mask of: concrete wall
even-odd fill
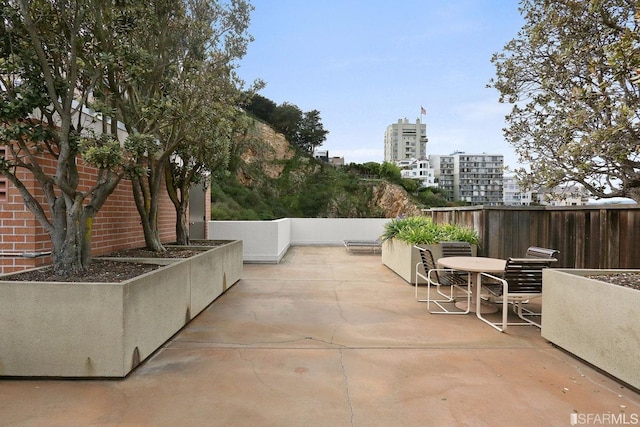
[[[344,240],[377,240],[384,231],[384,226],[390,219],[380,218],[286,218],[272,221],[210,221],[208,229],[208,238],[216,240],[243,240],[243,261],[248,262],[257,262],[278,263],[286,253],[290,245],[342,245]]]
[[[582,276],[591,275],[602,275],[627,272],[637,273],[639,270],[630,270],[544,269],[543,274],[543,287],[542,304],[543,310],[541,336],[562,348],[636,388],[640,388],[640,360],[637,355],[640,344],[640,324],[638,320],[638,312],[640,305],[640,291],[631,288],[615,285]]]
[[[291,241],[290,219],[280,219],[272,221],[210,221],[208,227],[208,239],[219,240],[239,240],[243,241],[243,260],[246,262],[278,263],[286,253]]]
[[[375,240],[379,238],[384,231],[384,225],[391,219],[381,218],[291,218],[291,245],[342,245],[344,240]]]

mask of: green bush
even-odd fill
[[[394,219],[385,224],[385,229],[381,239],[384,241],[394,238],[413,245],[418,244],[435,244],[446,241],[462,241],[477,245],[479,242],[479,236],[475,230],[455,224],[437,224],[433,222],[431,218],[423,216],[413,216]]]

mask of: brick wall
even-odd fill
[[[10,255],[23,253],[48,252],[51,247],[49,236],[26,207],[20,194],[4,177],[0,177],[0,252],[5,255],[0,257],[0,274],[51,263],[50,257],[26,258]],[[123,180],[107,200],[94,219],[92,238],[92,255],[97,256],[118,250],[144,246],[144,237],[139,215],[134,203],[130,181]],[[159,225],[161,240],[166,243],[175,241],[175,210],[166,192],[162,191],[160,206]],[[86,191],[97,174],[96,168],[80,165],[79,170],[81,174],[81,191]],[[21,177],[41,203],[45,203],[45,198],[34,179],[25,174]],[[44,160],[48,173],[52,173],[55,169],[54,159]]]

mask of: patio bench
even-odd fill
[[[346,249],[349,253],[365,251],[375,253],[381,251],[381,245],[382,245],[380,240],[344,240],[343,242]]]

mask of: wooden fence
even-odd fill
[[[425,215],[432,217],[436,223],[456,223],[476,229],[481,239],[478,255],[500,258],[523,256],[530,245],[556,249],[560,251],[556,267],[575,268],[640,268],[640,205],[606,205],[599,206],[553,207],[493,207],[485,206],[450,208],[435,208],[423,211]]]

